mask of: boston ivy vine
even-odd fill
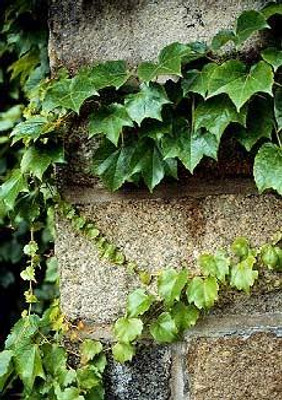
[[[7,339],[4,351],[0,355],[0,390],[5,393],[17,377],[23,382],[25,399],[72,400],[104,399],[103,376],[106,363],[101,343],[88,339],[79,344],[79,349],[66,351],[63,340],[67,332],[71,332],[70,337],[79,341],[79,324],[75,327],[60,314],[58,300],[39,317],[32,311],[37,299],[34,287],[41,259],[35,233],[40,230],[39,217],[43,211],[52,216],[55,207],[82,233],[98,247],[100,256],[137,274],[143,283],[148,284],[153,278],[127,259],[114,244],[109,243],[93,222],[88,221],[62,199],[57,191],[52,166],[64,162],[63,140],[68,130],[68,124],[84,107],[91,110],[89,118],[89,138],[96,137],[100,145],[94,155],[92,172],[101,178],[107,188],[116,191],[126,182],[138,183],[144,181],[151,192],[167,175],[177,179],[179,163],[192,173],[204,157],[216,159],[223,134],[227,129],[247,150],[255,153],[254,176],[259,192],[271,189],[282,195],[282,84],[281,80],[282,52],[280,40],[271,35],[270,19],[275,15],[282,14],[282,6],[273,2],[261,11],[245,11],[238,19],[235,29],[221,31],[214,37],[210,46],[199,42],[185,44],[173,43],[162,50],[156,63],[146,62],[139,65],[137,72],[129,71],[125,61],[113,61],[80,69],[73,77],[64,69],[59,69],[53,78],[44,79],[49,72],[45,46],[23,46],[22,36],[17,37],[23,47],[18,61],[10,67],[11,79],[18,79],[30,103],[0,118],[11,123],[7,129],[13,128],[9,140],[19,153],[13,169],[7,173],[0,188],[0,208],[14,221],[23,214],[30,225],[31,239],[23,251],[29,260],[21,276],[28,285],[25,295],[28,307]],[[219,251],[214,254],[204,254],[198,259],[200,274],[186,270],[165,269],[158,277],[158,293],[151,293],[143,287],[129,295],[126,315],[116,322],[114,329],[116,342],[112,350],[116,360],[123,362],[133,359],[135,341],[143,336],[150,337],[160,343],[169,343],[179,338],[182,332],[196,323],[201,313],[210,309],[218,299],[221,290],[231,287],[248,293],[260,274],[268,270],[282,271],[281,236],[259,249],[250,248],[248,241],[243,238],[236,239],[229,254]],[[271,36],[251,60],[241,51],[247,40],[259,31],[267,31]],[[34,2],[21,2],[24,10]],[[12,15],[7,12],[7,22]]]

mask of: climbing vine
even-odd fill
[[[226,131],[255,156],[253,171],[256,184],[260,193],[270,188],[282,195],[282,88],[281,73],[282,59],[281,38],[277,38],[271,28],[271,18],[282,14],[282,6],[274,2],[260,11],[245,11],[238,19],[234,30],[225,30],[218,33],[209,45],[199,42],[186,44],[174,43],[161,50],[157,63],[142,62],[136,71],[130,71],[124,61],[113,61],[82,68],[74,76],[62,67],[50,78],[46,48],[46,37],[28,36],[18,27],[22,14],[32,13],[36,1],[16,1],[16,6],[7,7],[1,40],[1,54],[15,50],[19,58],[10,65],[0,75],[1,84],[7,80],[18,85],[27,105],[17,104],[0,113],[1,131],[6,132],[1,143],[12,145],[17,153],[12,169],[7,169],[1,178],[0,197],[1,214],[15,224],[19,217],[24,217],[30,229],[30,241],[23,249],[28,262],[20,277],[28,284],[25,296],[28,307],[7,338],[4,349],[0,356],[0,390],[5,394],[18,377],[24,386],[23,395],[25,399],[77,400],[104,399],[103,374],[107,362],[101,343],[90,339],[81,340],[78,333],[81,325],[74,326],[61,315],[57,299],[45,312],[38,315],[33,310],[39,299],[34,288],[42,260],[35,234],[42,229],[41,213],[51,218],[55,209],[71,222],[73,227],[84,235],[98,247],[100,256],[137,274],[143,284],[148,285],[153,278],[124,256],[121,250],[107,240],[94,223],[87,220],[61,198],[56,187],[53,171],[54,164],[65,164],[63,143],[68,131],[69,122],[85,108],[90,111],[88,125],[89,137],[98,143],[92,165],[93,174],[100,177],[109,190],[115,191],[128,181],[137,185],[144,182],[151,192],[166,176],[177,178],[179,165],[183,165],[191,174],[205,156],[216,160],[222,137]],[[144,287],[138,289],[129,295],[126,315],[118,320],[113,329],[116,340],[112,350],[116,360],[123,362],[131,360],[135,351],[134,344],[142,335],[151,337],[159,343],[169,343],[178,339],[185,330],[195,325],[201,314],[212,308],[219,297],[220,291],[230,287],[249,293],[259,276],[268,270],[282,272],[281,235],[259,249],[251,248],[246,238],[239,238],[232,244],[230,253],[220,252],[199,256],[199,274],[186,270],[165,269],[157,278],[157,294]],[[247,40],[261,30],[265,34],[255,54],[250,59],[243,50]],[[79,343],[78,348],[65,350],[64,338],[67,333]],[[53,256],[49,261],[48,274],[56,276],[56,261]]]

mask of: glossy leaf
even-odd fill
[[[166,312],[165,312],[161,314],[160,314],[156,321],[150,326],[150,332],[152,336],[156,342],[161,343],[170,343],[176,340],[178,332],[176,324],[172,317],[170,313]]]
[[[160,297],[169,305],[173,304],[174,300],[180,300],[181,293],[187,282],[188,278],[188,273],[185,269],[179,272],[174,269],[167,269],[169,270],[164,270],[161,274],[158,279],[158,292]]]
[[[134,121],[140,126],[141,122],[146,118],[150,118],[155,119],[162,121],[161,110],[162,112],[163,105],[171,103],[170,102],[167,97],[166,93],[164,89],[161,85],[151,83],[146,85],[145,83],[141,85],[141,90],[137,93],[128,95],[125,100],[125,106],[130,117]]]
[[[214,63],[210,63],[205,65],[202,70],[195,70],[197,69],[190,70],[186,73],[182,83],[183,94],[186,96],[189,92],[198,93],[203,97],[207,97],[206,96],[208,90],[208,86],[210,78],[217,66],[218,65]]]
[[[18,196],[21,192],[27,192],[28,188],[26,180],[22,172],[18,169],[14,169],[14,170],[10,178],[5,181],[0,187],[0,197],[4,202],[6,206],[10,209],[14,209],[15,202]]]
[[[251,255],[249,255],[246,259],[242,261],[238,264],[232,267],[231,272],[231,278],[230,282],[231,286],[235,287],[239,290],[243,290],[248,293],[253,285],[255,281],[258,277],[258,271],[254,270],[253,269],[254,266],[256,262],[256,258]]]
[[[99,110],[91,115],[90,118],[89,128],[90,138],[96,134],[101,133],[105,134],[108,139],[116,146],[117,146],[120,136],[124,127],[132,127],[133,123],[127,112],[126,108],[119,104],[112,104],[107,107],[103,107]]]
[[[188,300],[190,304],[194,303],[197,308],[202,309],[208,309],[212,307],[218,298],[218,293],[219,287],[217,282],[214,277],[210,277],[203,279],[199,277],[195,277],[188,286],[187,293]]]
[[[242,107],[255,93],[262,92],[270,94],[272,97],[273,73],[271,66],[263,61],[251,67],[250,71],[246,71],[246,67],[241,61],[230,60],[215,68],[210,78],[209,83],[208,98],[209,98],[222,93],[226,93],[234,103],[238,112]]]
[[[263,29],[270,28],[263,14],[255,10],[250,10],[248,11],[244,11],[239,17],[237,21],[236,30],[236,37],[239,45],[240,44],[245,41],[253,34]]]
[[[267,189],[273,189],[277,191],[282,196],[282,148],[272,143],[266,143],[261,147],[256,156],[254,166],[254,176],[256,184],[260,193]]]
[[[117,340],[124,343],[129,343],[135,340],[141,335],[143,328],[143,324],[141,320],[137,318],[129,318],[123,317],[125,318],[119,318],[116,322],[114,328],[114,333]]]
[[[261,54],[262,58],[268,63],[273,66],[275,73],[282,64],[282,51],[275,48],[268,48],[264,50],[263,50]]]
[[[127,310],[129,318],[130,317],[137,317],[144,314],[147,310],[148,311],[152,304],[155,298],[151,295],[147,294],[145,290],[140,288],[141,289],[137,289],[131,293],[128,297]]]

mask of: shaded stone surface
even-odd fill
[[[170,378],[171,358],[170,350],[166,347],[161,347],[143,344],[138,346],[138,351],[132,362],[122,365],[110,360],[105,374],[106,386],[106,400],[170,400],[170,386],[169,382]]]
[[[185,198],[161,200],[138,200],[103,202],[80,206],[81,214],[94,221],[108,240],[121,248],[128,260],[137,262],[138,266],[154,273],[166,267],[178,268],[185,263],[190,268],[195,268],[194,260],[201,253],[215,250],[221,247],[229,246],[234,238],[243,235],[250,238],[253,245],[259,245],[270,239],[275,231],[282,227],[281,199],[273,195],[220,195],[197,199]],[[114,321],[124,310],[127,294],[139,283],[135,276],[130,275],[123,267],[114,266],[107,262],[100,260],[95,245],[80,235],[74,232],[67,222],[60,220],[57,229],[56,250],[61,272],[61,297],[63,310],[69,318],[81,318],[90,322],[107,323]],[[243,295],[239,295],[240,303],[233,306],[234,297],[227,298],[222,308],[229,304],[229,312],[239,314],[246,308],[246,312],[259,311],[274,311],[281,308],[281,295],[275,295],[266,298],[258,296],[249,300]]]
[[[123,59],[135,64],[143,60],[155,59],[160,50],[165,46],[176,41],[185,43],[196,40],[209,41],[221,29],[230,28],[241,11],[250,8],[259,8],[268,2],[264,0],[128,0],[81,0],[77,1],[69,0],[53,0],[50,4],[50,23],[51,33],[50,50],[51,62],[57,65],[61,63],[67,67],[76,69],[78,65],[107,60],[118,59]]]
[[[190,395],[186,400],[275,400],[282,400],[282,338],[271,334],[259,333],[248,338],[238,337],[211,339],[196,339],[191,341],[189,351],[187,357],[187,367],[189,374],[189,379]]]

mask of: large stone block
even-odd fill
[[[282,400],[282,384],[281,380],[282,372],[282,338],[269,333],[258,333],[248,337],[199,338],[191,341],[187,357],[187,369],[189,376],[189,393],[185,400]]]
[[[77,1],[69,0],[52,0],[50,6],[50,25],[51,31],[50,52],[51,62],[57,65],[61,63],[67,67],[76,69],[78,65],[87,64],[98,61],[117,59],[123,59],[135,64],[145,60],[155,59],[160,50],[165,46],[176,41],[185,43],[196,40],[209,41],[220,29],[229,28],[242,10],[250,8],[259,8],[267,2],[266,0],[149,0],[81,0]]]

